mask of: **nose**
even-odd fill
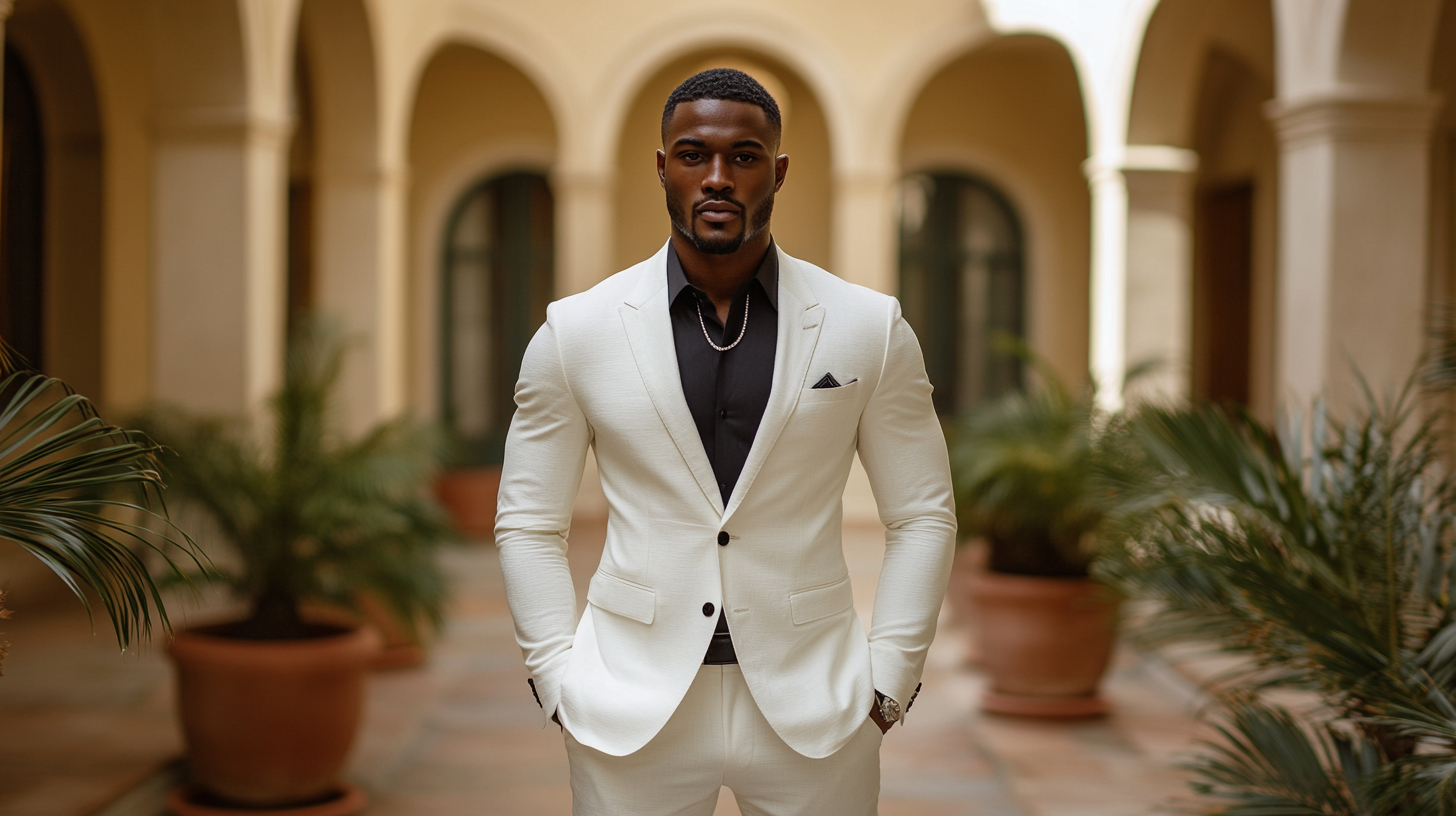
[[[728,169],[728,162],[725,156],[719,155],[714,155],[710,162],[702,182],[702,189],[705,194],[711,194],[716,193],[721,194],[730,192],[735,188]]]

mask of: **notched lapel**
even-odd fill
[[[808,376],[809,367],[822,329],[825,311],[803,281],[796,260],[779,250],[780,269],[779,317],[774,377],[770,397],[751,448],[724,515],[725,524],[743,500],[794,410]]]
[[[636,288],[633,298],[618,308],[639,373],[659,417],[703,493],[716,512],[723,514],[722,500],[713,472],[682,391],[673,335],[667,307],[665,249],[659,255],[663,263],[648,264],[644,274],[656,277],[646,279]],[[661,286],[653,286],[653,280],[661,281]]]

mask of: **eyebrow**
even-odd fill
[[[694,137],[684,136],[676,140],[673,144],[674,147],[685,146],[689,146],[703,148],[707,146],[705,141]],[[766,149],[761,141],[756,139],[742,139],[732,142],[729,149],[739,149],[747,147],[753,147],[761,149]]]

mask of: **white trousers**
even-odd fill
[[[795,752],[779,738],[756,706],[738,665],[703,666],[669,722],[646,746],[632,754],[618,758],[580,744],[567,732],[566,742],[571,774],[574,816],[712,816],[722,786],[732,789],[743,816],[876,816],[880,779],[879,751],[883,734],[867,714],[872,701],[866,701],[866,719],[852,740],[837,753],[822,759],[810,759]]]

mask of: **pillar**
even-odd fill
[[[1427,261],[1429,135],[1438,105],[1436,99],[1327,95],[1271,102],[1269,112],[1276,126],[1280,149],[1280,235],[1275,355],[1276,401],[1298,407],[1325,393],[1336,408],[1359,398],[1358,376],[1362,374],[1379,393],[1406,380],[1423,350]]]

